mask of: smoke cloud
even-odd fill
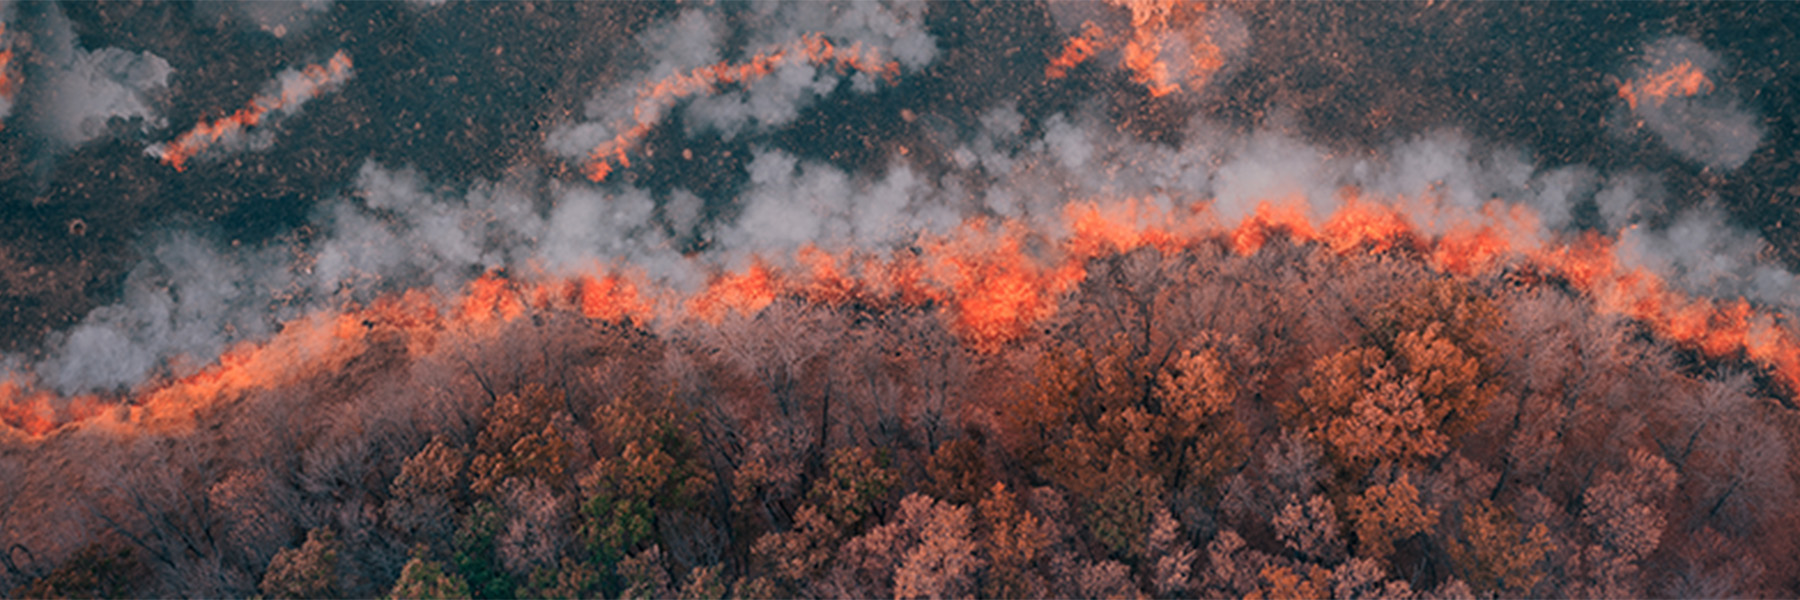
[[[185,169],[188,160],[206,151],[230,152],[267,149],[273,142],[274,133],[271,128],[274,121],[297,113],[308,100],[335,89],[353,76],[350,57],[340,50],[323,64],[311,65],[299,70],[287,69],[279,73],[266,87],[267,91],[255,97],[244,107],[225,117],[209,123],[202,123],[169,143],[152,144],[144,151],[180,171]]]
[[[1740,104],[1734,93],[1717,81],[1721,64],[1717,56],[1695,41],[1680,36],[1662,39],[1648,45],[1618,92],[1634,119],[1634,124],[1652,132],[1668,147],[1685,158],[1716,169],[1731,170],[1745,164],[1764,136],[1758,117]]]
[[[136,123],[139,130],[145,133],[168,125],[156,109],[158,98],[165,94],[173,69],[167,61],[149,52],[134,52],[110,47],[92,51],[81,48],[68,20],[59,7],[51,6],[40,43],[46,67],[36,75],[43,81],[32,84],[36,92],[34,117],[40,133],[63,147],[74,147],[108,133],[113,119]]]
[[[631,153],[645,134],[685,101],[689,131],[714,130],[730,141],[745,132],[787,125],[818,98],[833,92],[847,75],[851,89],[859,93],[873,92],[878,78],[890,78],[925,67],[937,53],[932,37],[924,31],[922,2],[861,2],[827,5],[757,4],[728,16],[748,25],[747,43],[728,52],[722,47],[725,15],[717,11],[687,10],[669,24],[649,29],[637,38],[648,67],[627,84],[610,88],[595,96],[586,106],[587,122],[560,126],[546,138],[546,148],[568,158],[586,158],[588,178],[601,182],[616,168],[629,165]]]
[[[311,29],[333,6],[333,0],[245,0],[230,3],[231,10],[259,30],[277,38],[283,38],[291,34],[302,34]]]
[[[1204,211],[1226,229],[1264,217],[1270,204],[1300,206],[1306,219],[1319,224],[1353,201],[1392,206],[1427,236],[1455,233],[1516,208],[1528,211],[1510,251],[1521,252],[1576,238],[1589,227],[1617,236],[1625,268],[1644,268],[1684,291],[1724,299],[1741,296],[1766,306],[1794,310],[1795,276],[1760,259],[1763,242],[1729,224],[1711,204],[1651,227],[1645,218],[1662,199],[1654,178],[1629,169],[1613,172],[1585,165],[1540,166],[1525,149],[1485,143],[1448,128],[1403,138],[1372,154],[1345,155],[1303,138],[1276,112],[1260,127],[1239,130],[1200,116],[1187,123],[1179,145],[1147,141],[1121,130],[1103,110],[1088,106],[1029,120],[1011,101],[999,101],[967,128],[939,127],[936,152],[858,172],[806,157],[799,149],[756,145],[731,209],[714,213],[693,193],[555,180],[525,169],[502,181],[432,182],[405,166],[365,162],[344,197],[316,208],[306,239],[282,239],[252,251],[222,248],[191,232],[165,236],[128,280],[122,301],[97,310],[56,340],[32,369],[45,384],[65,393],[120,389],[209,362],[235,343],[260,339],[307,312],[372,301],[386,292],[423,287],[449,298],[478,277],[498,270],[524,277],[571,277],[599,272],[624,272],[677,294],[695,294],[719,277],[760,265],[798,269],[797,252],[808,247],[882,255],[904,252],[924,239],[949,235],[974,219],[1000,220],[1059,239],[1073,230],[1069,209],[1079,203],[1141,201],[1155,215]],[[618,136],[614,123],[658,124],[669,111],[684,110],[687,125],[747,136],[778,125],[824,95],[865,93],[858,85],[836,86],[837,70],[809,61],[785,62],[743,89],[722,85],[688,96],[656,96],[645,86],[813,34],[841,48],[858,43],[896,61],[904,73],[923,68],[937,55],[918,4],[853,3],[831,11],[760,5],[736,15],[703,8],[684,11],[638,36],[644,66],[592,98],[583,121],[558,126],[545,140],[558,155],[578,159]],[[291,114],[303,101],[348,78],[348,58],[341,75],[330,66],[282,73],[253,105],[265,115]],[[1653,70],[1677,54],[1708,70],[1715,63],[1692,44],[1666,42],[1646,61]],[[230,150],[252,146],[246,125],[220,124],[217,145]],[[152,151],[168,159],[176,148],[205,149],[194,133]],[[728,36],[727,23],[744,23],[748,29]],[[950,121],[924,114],[926,124]]]
[[[334,6],[330,35],[297,35],[331,4],[214,5],[222,24],[253,22],[270,33],[226,32],[289,59],[196,111],[205,119],[157,134],[171,68],[151,53],[82,49],[72,32],[124,46],[149,34],[86,35],[108,16],[48,7],[51,35],[23,35],[31,125],[65,146],[106,139],[54,169],[110,175],[152,199],[0,202],[39,246],[0,244],[0,286],[44,288],[88,278],[97,307],[0,362],[0,481],[0,530],[10,558],[0,584],[9,595],[84,595],[61,576],[93,564],[134,577],[117,596],[406,596],[427,586],[484,596],[735,595],[1247,595],[1300,586],[1379,596],[1770,596],[1795,584],[1785,545],[1800,524],[1779,508],[1792,494],[1790,415],[1800,382],[1800,282],[1735,215],[1763,132],[1715,54],[1685,37],[1606,47],[1591,64],[1624,65],[1618,94],[1578,92],[1584,137],[1637,136],[1623,151],[1592,139],[1533,149],[1454,102],[1430,119],[1370,113],[1369,123],[1415,123],[1347,141],[1311,123],[1323,114],[1361,120],[1361,104],[1280,106],[1298,96],[1366,93],[1334,79],[1245,86],[1251,77],[1315,79],[1308,69],[1269,69],[1286,18],[1306,21],[1330,67],[1380,36],[1344,35],[1364,12],[1310,14],[1139,0],[1041,5],[853,2],[827,4]],[[520,46],[512,33],[590,21],[608,37],[569,55],[613,60],[570,68],[561,41]],[[289,136],[326,143],[292,160],[218,160]],[[1468,43],[1462,5],[1399,13]],[[378,33],[487,29],[418,45],[364,38],[363,15]],[[657,526],[584,545],[619,517],[653,516]],[[46,277],[32,252],[60,244],[71,269]],[[1008,527],[1034,561],[979,539]],[[1494,539],[1522,558],[1489,570]],[[197,214],[152,215],[189,193]],[[119,253],[128,244],[134,265],[87,268]],[[29,160],[1,143],[0,168]],[[118,235],[120,212],[150,223]]]

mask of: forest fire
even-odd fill
[[[878,50],[856,43],[840,48],[818,33],[810,33],[786,44],[763,51],[740,63],[723,62],[694,69],[685,73],[677,73],[639,87],[630,123],[615,123],[612,127],[620,133],[589,151],[583,171],[590,181],[602,182],[617,168],[630,168],[629,152],[647,136],[671,104],[680,99],[713,93],[721,85],[750,84],[773,73],[784,65],[800,63],[831,67],[841,74],[853,71],[879,76],[890,82],[899,74],[899,63],[883,60]]]
[[[1027,252],[1028,240],[1046,235],[1018,223],[974,219],[949,236],[923,236],[917,245],[921,253],[897,252],[889,256],[836,255],[811,245],[791,257],[799,269],[782,269],[763,259],[741,271],[720,273],[703,290],[685,299],[633,276],[601,272],[566,278],[504,276],[494,271],[470,282],[449,304],[448,320],[441,319],[428,294],[416,291],[385,297],[370,307],[316,315],[288,324],[273,341],[239,346],[199,374],[148,389],[131,403],[152,414],[190,403],[278,385],[309,370],[339,363],[366,342],[363,323],[392,323],[410,339],[426,340],[436,330],[492,331],[535,310],[562,310],[607,322],[696,319],[715,324],[729,314],[753,316],[779,298],[792,297],[834,306],[855,300],[870,306],[940,304],[950,325],[972,348],[993,352],[1056,313],[1058,300],[1086,278],[1085,261],[1151,246],[1166,255],[1195,244],[1222,243],[1239,255],[1253,255],[1274,238],[1321,244],[1340,254],[1402,252],[1422,256],[1436,269],[1451,276],[1479,277],[1520,261],[1561,277],[1592,299],[1600,310],[1639,320],[1659,334],[1714,358],[1745,357],[1768,370],[1788,391],[1800,390],[1800,340],[1782,323],[1741,299],[1722,302],[1681,294],[1644,269],[1622,267],[1613,241],[1590,233],[1571,242],[1539,243],[1536,219],[1527,208],[1491,203],[1477,214],[1433,236],[1419,230],[1396,204],[1364,199],[1356,189],[1344,189],[1340,208],[1316,221],[1300,199],[1259,203],[1253,214],[1234,227],[1222,228],[1204,203],[1193,210],[1163,211],[1137,201],[1072,203],[1065,212],[1066,233],[1053,240],[1053,252]],[[102,413],[94,408],[49,410],[51,396],[10,380],[5,389],[5,423],[35,435]],[[88,397],[79,406],[100,406]]]
[[[0,21],[0,129],[4,129],[4,119],[14,100],[17,85],[15,72],[16,68],[13,63],[14,53],[12,46],[12,37],[7,32],[5,23]]]
[[[1091,21],[1084,22],[1078,32],[1063,43],[1060,52],[1051,58],[1045,72],[1046,78],[1053,80],[1066,77],[1071,69],[1122,43],[1119,49],[1119,65],[1130,72],[1132,81],[1141,85],[1154,97],[1161,97],[1185,90],[1191,92],[1203,89],[1226,64],[1227,52],[1214,37],[1205,9],[1188,3],[1143,2],[1119,2],[1131,10],[1131,32],[1127,35],[1109,34]]]
[[[1630,5],[1510,11],[1479,4],[947,3],[883,0],[818,3],[228,3],[213,7],[0,3],[0,205],[0,528],[0,597],[780,598],[1049,597],[1219,598],[1792,597],[1800,588],[1800,516],[1787,509],[1800,486],[1800,279],[1785,228],[1795,137],[1788,65],[1776,7]]]
[[[1661,104],[1675,98],[1691,97],[1710,92],[1713,88],[1712,82],[1690,61],[1684,60],[1662,71],[1648,73],[1640,78],[1627,81],[1620,86],[1618,94],[1634,110],[1639,108],[1640,103]]]
[[[1050,60],[1045,73],[1047,79],[1058,79],[1066,77],[1070,70],[1089,60],[1106,47],[1107,42],[1104,31],[1089,21],[1083,23],[1080,32],[1066,41],[1059,54]]]
[[[240,135],[246,129],[261,124],[272,114],[281,114],[295,111],[305,102],[334,88],[352,77],[352,63],[349,56],[340,50],[323,65],[309,65],[297,73],[286,72],[274,82],[279,89],[273,93],[254,97],[245,106],[226,116],[211,122],[203,122],[171,142],[150,147],[149,152],[177,171],[184,171],[189,160],[227,137]]]

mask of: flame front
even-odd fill
[[[602,182],[617,168],[630,168],[629,152],[642,142],[659,120],[663,109],[680,99],[714,93],[720,85],[750,83],[769,75],[782,66],[801,62],[832,67],[841,74],[853,71],[879,75],[890,82],[899,76],[898,62],[883,61],[878,50],[864,47],[860,42],[841,48],[816,33],[808,33],[791,42],[757,54],[744,62],[735,64],[724,62],[696,68],[686,73],[678,73],[641,86],[630,123],[619,122],[613,127],[620,132],[590,151],[582,171],[590,181]]]
[[[564,311],[598,321],[648,323],[654,320],[718,322],[729,315],[754,316],[780,298],[834,305],[938,307],[955,334],[977,351],[994,351],[1026,335],[1032,326],[1056,314],[1060,300],[1086,278],[1089,259],[1146,248],[1170,254],[1200,244],[1216,244],[1241,254],[1254,254],[1275,237],[1323,245],[1340,254],[1400,252],[1419,257],[1448,276],[1485,276],[1514,265],[1557,276],[1592,300],[1599,311],[1638,319],[1659,335],[1715,358],[1742,356],[1769,370],[1789,394],[1800,389],[1800,339],[1776,316],[1739,299],[1721,301],[1687,296],[1646,270],[1621,264],[1615,239],[1589,233],[1567,242],[1543,242],[1536,217],[1529,209],[1495,203],[1426,233],[1402,207],[1434,205],[1430,199],[1378,201],[1347,188],[1337,209],[1315,221],[1302,197],[1265,201],[1235,226],[1223,226],[1209,203],[1173,209],[1137,200],[1079,202],[1067,205],[1054,235],[1019,222],[972,219],[947,236],[922,235],[912,248],[882,255],[804,247],[790,261],[758,260],[742,270],[718,273],[704,289],[685,295],[649,281],[645,276],[598,269],[568,277],[487,274],[468,283],[457,297],[439,300],[420,290],[391,295],[367,306],[317,313],[290,323],[267,343],[242,344],[199,374],[148,387],[125,410],[92,397],[59,400],[15,378],[0,382],[0,420],[32,436],[103,415],[142,423],[179,423],[201,407],[249,390],[280,386],[310,372],[338,368],[369,345],[378,332],[401,336],[412,355],[424,354],[445,331],[480,336],[499,335],[503,325],[538,311]]]
[[[341,49],[324,65],[308,65],[300,73],[299,86],[292,88],[287,86],[273,94],[256,96],[243,107],[229,115],[211,122],[202,122],[193,129],[165,145],[154,146],[151,151],[158,155],[161,161],[179,171],[184,171],[188,160],[215,144],[228,135],[234,135],[259,124],[272,112],[285,109],[290,110],[305,101],[318,96],[348,79],[351,73],[352,61]]]

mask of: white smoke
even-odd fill
[[[162,159],[182,151],[181,144],[199,144],[184,150],[201,155],[265,150],[273,145],[275,134],[273,126],[282,119],[298,114],[304,105],[319,95],[332,91],[354,77],[355,73],[346,54],[340,50],[324,63],[316,66],[315,73],[309,74],[305,69],[289,67],[278,72],[251,101],[262,113],[253,124],[222,121],[200,125],[170,142],[151,144],[145,148],[145,154]],[[214,134],[199,134],[197,128],[203,126],[220,127]]]
[[[1648,128],[1671,149],[1685,158],[1721,170],[1734,169],[1746,162],[1760,142],[1763,132],[1756,114],[1741,105],[1733,92],[1718,81],[1720,61],[1717,56],[1695,41],[1682,37],[1660,39],[1646,47],[1636,66],[1631,70],[1629,85],[1650,80],[1656,76],[1689,65],[1707,79],[1706,84],[1693,95],[1678,93],[1664,97],[1642,98],[1629,107],[1636,124]]]
[[[311,29],[319,19],[327,14],[335,3],[331,0],[241,0],[230,5],[234,12],[245,19],[259,30],[277,38],[283,38],[291,34],[301,34]]]
[[[753,31],[750,48],[771,47],[810,33],[820,33],[842,49],[857,46],[878,49],[882,58],[896,61],[907,73],[927,66],[937,55],[935,41],[923,27],[924,2],[904,1],[896,2],[849,2],[840,4],[758,3],[746,19]],[[728,139],[751,127],[778,127],[789,123],[817,98],[831,93],[840,82],[835,70],[827,66],[789,61],[767,79],[746,88],[695,99],[687,115],[690,130],[715,129]],[[867,93],[875,90],[878,82],[868,72],[849,73],[852,91]]]
[[[843,51],[855,46],[874,51],[884,60],[894,60],[907,74],[921,69],[937,56],[935,40],[924,28],[925,3],[905,0],[888,2],[794,3],[755,3],[728,16],[748,31],[740,45],[726,49],[725,8],[689,9],[670,22],[648,29],[637,37],[645,66],[621,83],[600,92],[586,105],[585,122],[567,124],[550,132],[545,147],[561,156],[578,159],[637,123],[658,123],[685,102],[684,116],[690,133],[705,130],[718,131],[727,141],[739,135],[791,123],[802,110],[835,91],[842,81],[834,67],[795,60],[781,61],[773,73],[747,86],[726,86],[685,99],[642,95],[644,87],[671,75],[689,73],[694,69],[728,60],[734,63],[748,60],[759,53],[789,47],[804,35],[820,35]],[[866,72],[848,73],[852,90],[863,94],[876,90],[877,80]]]
[[[64,393],[132,387],[167,367],[180,375],[211,362],[234,341],[262,338],[272,331],[277,318],[293,315],[272,309],[271,302],[284,283],[286,272],[276,267],[273,254],[265,252],[224,252],[191,233],[177,232],[156,245],[144,262],[135,267],[126,280],[121,301],[94,310],[72,329],[50,342],[55,351],[36,368],[42,382]]]
[[[1620,237],[1621,259],[1629,266],[1642,266],[1660,275],[1680,289],[1718,298],[1744,297],[1750,301],[1792,312],[1800,308],[1800,288],[1794,274],[1762,260],[1768,244],[1757,236],[1729,224],[1725,214],[1714,200],[1677,214],[1672,224],[1659,230],[1643,227],[1627,229]]]
[[[1674,216],[1658,213],[1663,192],[1653,177],[1629,170],[1614,173],[1576,164],[1544,169],[1524,150],[1482,144],[1452,129],[1423,133],[1368,154],[1345,154],[1306,140],[1277,112],[1263,126],[1244,131],[1196,117],[1177,145],[1145,141],[1124,132],[1097,107],[1029,119],[1012,103],[1000,102],[963,130],[941,115],[920,115],[937,133],[939,162],[894,161],[864,173],[801,157],[796,149],[756,146],[733,210],[709,211],[704,200],[681,189],[658,195],[626,185],[554,181],[526,172],[498,182],[434,183],[405,166],[364,163],[345,197],[318,207],[306,241],[249,251],[229,251],[182,233],[165,238],[128,280],[122,300],[94,312],[53,344],[35,370],[43,382],[64,392],[129,387],[162,372],[210,360],[236,340],[257,339],[305,310],[371,299],[382,291],[427,286],[449,295],[473,278],[493,269],[566,275],[601,269],[628,269],[678,291],[693,291],[720,270],[741,268],[753,258],[783,265],[801,245],[893,252],[927,233],[946,233],[969,217],[1001,215],[1055,233],[1070,201],[1142,199],[1164,208],[1206,206],[1229,227],[1253,213],[1259,202],[1298,200],[1321,219],[1337,208],[1348,186],[1370,201],[1402,202],[1422,229],[1435,233],[1472,217],[1492,202],[1527,205],[1540,214],[1546,239],[1592,225],[1626,231],[1621,244],[1623,260],[1653,270],[1684,289],[1787,307],[1800,295],[1793,275],[1760,260],[1761,241],[1733,227],[1710,205]],[[650,58],[642,75],[596,97],[631,97],[645,79],[718,60],[723,40],[745,37],[752,48],[782,32],[826,31],[893,49],[917,42],[917,12],[905,7],[856,4],[830,17],[799,17],[780,8],[745,17],[759,28],[742,37],[726,36],[719,16],[695,9],[640,37]],[[606,127],[592,122],[565,126],[562,142]],[[684,255],[677,249],[688,240],[703,241],[704,252]],[[795,111],[813,96],[778,96]],[[1673,216],[1668,227],[1651,229],[1649,216]],[[915,48],[911,66],[926,64],[932,53]],[[596,103],[589,119],[615,109]]]
[[[948,207],[936,188],[906,164],[894,165],[880,175],[856,176],[826,164],[801,160],[781,150],[760,151],[748,166],[750,184],[738,201],[743,207],[741,214],[718,238],[721,249],[736,254],[728,263],[740,263],[751,255],[782,257],[809,243],[831,248],[860,248],[883,251],[912,240],[920,231],[945,231],[959,223],[963,215]]]
[[[36,71],[26,84],[34,86],[33,116],[38,132],[64,147],[74,147],[108,133],[115,119],[136,125],[144,133],[168,124],[156,109],[174,70],[167,61],[149,52],[134,52],[110,47],[91,51],[80,47],[68,20],[59,7],[52,5],[47,16],[41,57],[46,65],[42,71]]]

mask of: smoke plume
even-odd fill
[[[272,144],[274,132],[270,129],[276,120],[295,114],[309,100],[334,89],[353,76],[351,59],[340,49],[325,64],[309,65],[302,70],[287,69],[277,74],[264,93],[252,98],[245,107],[212,122],[203,122],[171,142],[154,144],[146,148],[146,152],[179,171],[184,170],[190,159],[212,149],[223,152],[263,149]]]
[[[108,133],[113,118],[136,123],[139,132],[146,133],[167,125],[157,108],[165,94],[173,69],[167,61],[149,52],[133,52],[112,47],[90,50],[81,48],[68,20],[59,7],[52,5],[46,15],[42,35],[36,39],[44,66],[31,72],[43,81],[34,83],[34,116],[40,133],[64,148],[71,148]]]
[[[1763,132],[1757,116],[1741,104],[1732,90],[1717,81],[1723,64],[1715,54],[1689,38],[1669,37],[1650,43],[1630,71],[1630,78],[1620,86],[1618,94],[1628,108],[1636,126],[1646,128],[1671,149],[1684,158],[1721,170],[1735,169],[1746,162],[1762,140]]]
[[[369,304],[411,288],[428,290],[448,307],[500,274],[520,282],[609,281],[663,328],[729,306],[752,312],[778,296],[833,277],[882,292],[946,302],[955,311],[1000,305],[1008,315],[985,325],[957,316],[978,338],[997,340],[1052,311],[1056,294],[1082,272],[1077,262],[1102,250],[1222,236],[1247,253],[1279,234],[1341,247],[1406,245],[1405,236],[1419,236],[1436,267],[1460,274],[1523,264],[1565,270],[1610,311],[1652,321],[1654,329],[1720,351],[1748,352],[1771,368],[1781,368],[1782,321],[1731,311],[1738,297],[1774,311],[1794,311],[1795,276],[1759,259],[1763,244],[1706,204],[1654,225],[1643,219],[1662,199],[1652,177],[1582,165],[1541,166],[1523,149],[1481,142],[1451,128],[1401,138],[1371,154],[1343,154],[1301,137],[1277,115],[1247,131],[1198,115],[1183,124],[1179,143],[1149,142],[1121,129],[1102,109],[1080,106],[1029,122],[1013,101],[998,101],[966,128],[936,126],[931,153],[857,172],[780,147],[754,144],[730,210],[716,211],[686,190],[659,191],[606,179],[608,171],[628,168],[643,134],[679,112],[687,135],[753,136],[784,125],[823,96],[863,94],[926,69],[939,54],[917,4],[853,3],[823,12],[790,5],[685,10],[638,35],[639,65],[592,97],[583,116],[548,133],[548,149],[582,167],[595,182],[558,180],[528,168],[503,181],[432,182],[404,164],[365,163],[343,197],[314,208],[308,236],[276,238],[253,249],[223,247],[201,232],[177,232],[147,241],[146,261],[127,276],[122,297],[53,338],[30,371],[39,385],[67,394],[134,389],[161,378],[189,376],[238,345],[265,340],[294,318]],[[1235,15],[1222,11],[1133,14],[1103,23],[1136,28],[1078,38],[1114,36],[1123,45],[1212,40],[1217,51],[1153,51],[1156,60],[1186,64],[1152,69],[1123,54],[1117,66],[1146,91],[1231,77],[1229,63],[1254,50]],[[267,124],[350,79],[350,59],[341,50],[324,64],[283,71],[246,107],[146,151],[180,170],[203,153],[239,151],[269,143]],[[1736,106],[1704,77],[1718,62],[1691,41],[1655,43],[1622,95],[1647,123],[1710,125],[1721,121],[1696,112]],[[1014,298],[982,287],[994,281],[1037,288]],[[1725,329],[1691,330],[1693,318]],[[1100,226],[1116,230],[1094,247]]]

